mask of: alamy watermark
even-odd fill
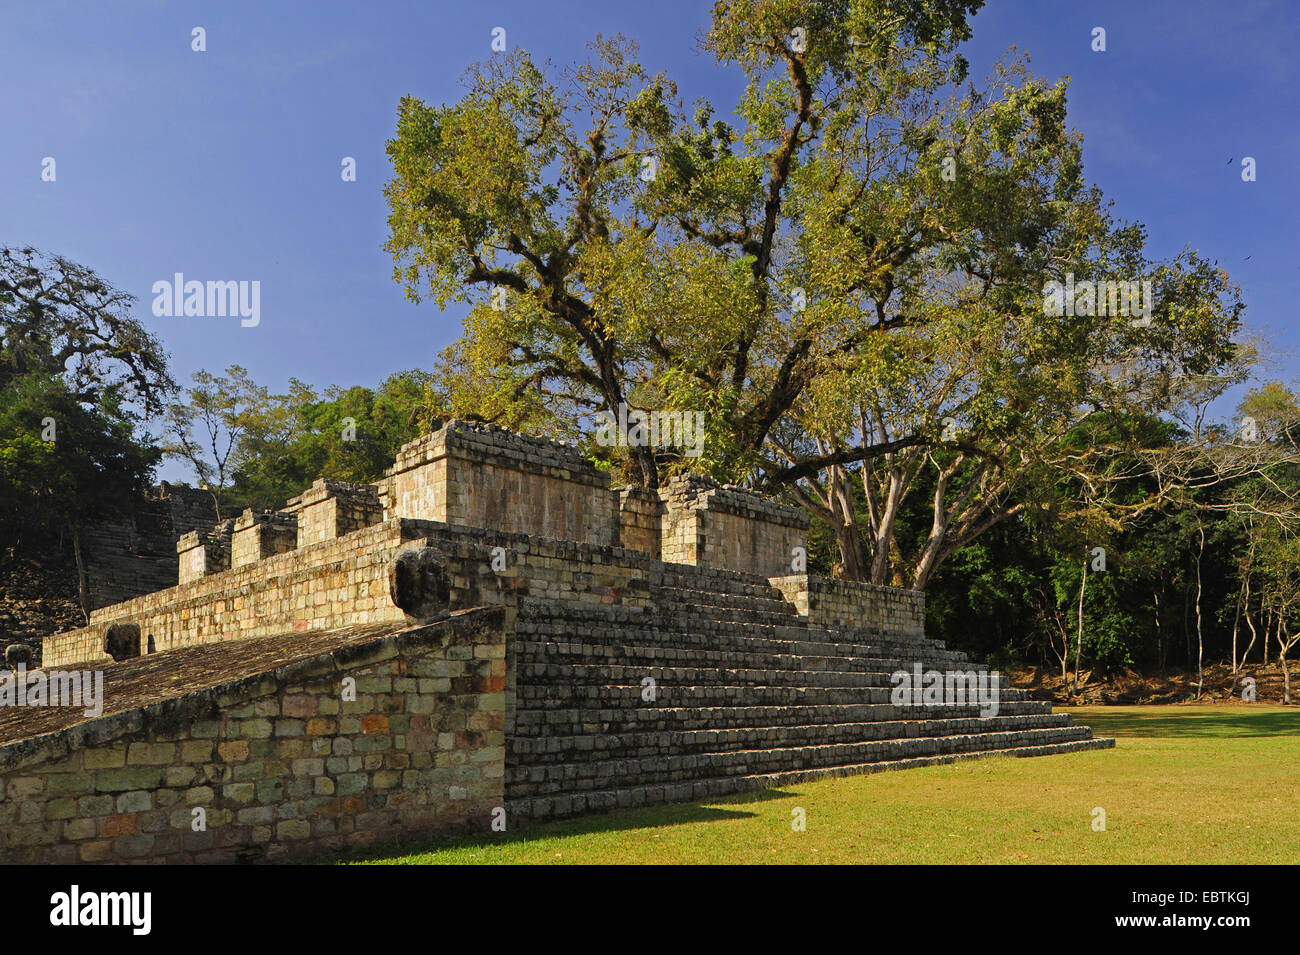
[[[104,702],[103,687],[103,671],[28,670],[25,664],[19,663],[14,671],[0,671],[0,706],[35,707],[60,706],[80,706],[87,717],[102,716]]]
[[[953,671],[923,670],[921,663],[915,663],[912,671],[898,670],[891,673],[891,704],[897,706],[940,706],[979,704],[981,717],[996,716],[999,710],[1000,690],[1000,675],[998,671]]]
[[[1043,286],[1043,307],[1046,314],[1053,317],[1068,316],[1131,317],[1133,327],[1147,327],[1150,323],[1155,302],[1151,280],[1136,281],[1084,281],[1076,283],[1072,272],[1067,272],[1064,283],[1051,280]]]
[[[171,282],[160,280],[154,283],[151,290],[155,297],[152,304],[152,314],[157,317],[213,317],[240,316],[242,327],[256,327],[260,322],[260,281],[186,281],[183,273],[177,272]]]
[[[83,891],[74,883],[67,892],[56,892],[50,896],[51,909],[49,919],[51,925],[59,927],[96,926],[129,926],[135,936],[149,935],[151,928],[152,893],[148,891]]]
[[[617,417],[607,410],[597,413],[596,442],[603,447],[625,446],[636,447],[683,447],[686,457],[698,457],[702,454],[704,439],[704,411],[647,411],[629,408],[620,402]]]

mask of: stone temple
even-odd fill
[[[494,833],[547,819],[990,755],[1038,756],[1114,745],[1002,683],[994,716],[969,697],[896,701],[891,673],[916,670],[988,674],[924,633],[924,594],[790,572],[808,524],[802,512],[690,475],[658,491],[610,487],[609,477],[568,446],[475,422],[456,421],[404,447],[378,486],[319,481],[277,513],[256,513],[182,534],[177,545],[177,585],[95,610],[87,627],[45,637],[41,669],[7,678],[27,693],[24,703],[0,707],[0,862],[228,862],[327,855],[343,847],[446,831]],[[93,706],[75,694],[98,670],[103,693]]]

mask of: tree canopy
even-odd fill
[[[1101,193],[1084,178],[1081,137],[1066,125],[1066,83],[1045,83],[1012,53],[977,84],[959,50],[978,2],[716,2],[702,49],[744,89],[730,118],[704,99],[685,106],[671,77],[645,71],[630,40],[596,38],[588,61],[558,71],[519,50],[470,67],[462,100],[438,107],[404,97],[388,150],[395,174],[386,189],[395,275],[411,297],[469,303],[464,335],[443,354],[439,372],[452,411],[472,410],[507,426],[574,438],[633,482],[653,487],[675,468],[691,467],[798,500],[834,527],[843,576],[922,588],[944,560],[993,526],[1027,507],[1067,469],[1087,487],[1109,489],[1087,475],[1153,435],[1115,422],[1156,416],[1176,402],[1183,379],[1232,374],[1241,303],[1226,273],[1189,250],[1169,262],[1149,259],[1142,226],[1115,220]],[[697,459],[629,440],[609,449],[592,440],[592,416],[624,406],[705,412],[705,452]],[[1149,282],[1142,314],[1117,313],[1104,290],[1054,313],[1045,306],[1047,285]],[[912,546],[899,539],[898,517],[923,472],[930,475],[930,532]]]

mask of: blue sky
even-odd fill
[[[685,98],[734,102],[739,80],[698,51],[697,36],[708,20],[708,2],[565,0],[514,2],[65,2],[3,3],[0,13],[0,245],[30,244],[80,262],[138,298],[137,316],[164,340],[178,378],[238,363],[276,390],[292,375],[317,385],[373,385],[403,367],[430,367],[437,352],[459,335],[461,311],[407,303],[384,250],[387,210],[381,191],[390,174],[384,151],[404,93],[438,104],[460,98],[459,80],[468,63],[490,56],[491,30],[505,26],[508,44],[562,64],[579,58],[595,33],[621,33],[639,42],[646,67],[671,73]],[[1118,216],[1147,223],[1152,253],[1166,257],[1190,246],[1221,262],[1243,287],[1249,323],[1269,335],[1281,355],[1270,377],[1297,378],[1290,308],[1300,290],[1300,182],[1293,163],[1300,152],[1299,4],[1292,2],[993,0],[973,20],[975,38],[963,49],[978,77],[1011,44],[1029,53],[1036,74],[1071,77],[1070,123],[1085,136],[1086,173],[1114,202]],[[251,329],[230,318],[157,318],[151,313],[151,285],[180,271],[190,278],[261,281],[261,322]],[[1257,182],[1242,183],[1240,161],[1246,155],[1257,161]],[[340,180],[342,157],[356,157],[357,182]],[[1095,25],[1107,29],[1107,52],[1090,50]],[[207,52],[191,51],[191,29],[206,29]],[[57,181],[41,181],[42,159],[57,161]]]

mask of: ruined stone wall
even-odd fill
[[[297,535],[297,546],[302,547],[332,539],[380,522],[383,517],[376,486],[321,479],[317,481],[295,501],[294,510],[286,513],[285,517],[296,517]]]
[[[729,486],[723,486],[697,475],[684,475],[671,481],[661,492],[663,503],[661,554],[662,560],[763,575],[774,575],[790,569],[793,548],[805,546],[808,520],[801,510],[766,501],[751,492]]]
[[[406,616],[389,599],[387,561],[418,532],[396,520],[338,538],[270,557],[256,563],[204,577],[92,613],[88,627],[45,638],[43,649],[45,666],[109,659],[102,647],[105,628],[117,620],[140,626],[142,637],[152,636],[157,650],[289,631],[340,627],[387,621],[402,623]]]
[[[165,483],[149,489],[132,514],[121,519],[93,524],[83,530],[82,545],[91,609],[104,607],[172,585],[177,581],[177,561],[176,542],[182,534],[198,529],[207,530],[217,521],[211,494],[203,490]]]
[[[662,527],[664,516],[664,506],[658,494],[650,489],[638,487],[625,487],[618,489],[620,507],[621,543],[624,548],[641,552],[658,560],[661,556]]]
[[[297,514],[289,514],[256,512],[248,508],[235,522],[231,545],[231,568],[238,568],[277,554],[293,551],[298,545]]]
[[[769,580],[812,626],[850,634],[854,631],[872,631],[892,636],[919,640],[925,636],[925,597],[923,592],[878,586],[805,574],[774,576]]]
[[[320,480],[276,515],[245,514],[206,533],[192,532],[179,543],[181,584],[92,613],[90,626],[45,638],[43,661],[48,666],[107,659],[104,643],[110,624],[138,627],[140,653],[283,632],[407,622],[407,615],[394,601],[388,566],[399,550],[424,546],[448,547],[462,563],[450,583],[453,607],[473,607],[474,580],[487,568],[493,581],[536,599],[563,604],[648,605],[654,560],[772,578],[814,626],[870,628],[906,635],[923,633],[922,595],[788,574],[795,548],[804,546],[807,519],[802,511],[764,500],[751,492],[694,475],[680,476],[658,492],[637,488],[609,490],[606,476],[566,445],[518,436],[488,425],[453,421],[440,431],[405,446],[381,488]],[[382,500],[389,508],[389,519],[377,524]],[[298,548],[287,549],[296,528]]]
[[[320,480],[276,513],[243,515],[218,527],[203,522],[203,493],[173,488],[154,503],[172,508],[171,527],[189,527],[176,546],[176,557],[159,561],[159,572],[174,568],[176,575],[165,583],[194,584],[224,570],[252,567],[294,552],[305,567],[321,557],[308,549],[397,516],[601,547],[620,547],[652,558],[763,575],[779,573],[790,566],[792,548],[803,544],[807,521],[800,511],[767,502],[753,493],[695,476],[680,477],[659,493],[641,488],[610,489],[607,475],[566,444],[520,435],[480,422],[451,421],[439,431],[406,445],[379,486]],[[157,597],[164,581],[151,578],[150,605],[182,599],[181,594]],[[205,622],[188,623],[178,645],[193,641]],[[267,564],[265,574],[283,575],[283,565]],[[205,588],[193,595],[218,593]],[[242,578],[231,585],[245,587]]]
[[[645,606],[650,602],[649,579],[652,562],[644,555],[616,547],[595,546],[579,542],[532,538],[526,535],[501,532],[487,532],[465,527],[450,527],[411,521],[422,528],[426,544],[472,560],[476,573],[489,574],[523,597],[566,605]],[[469,585],[468,569],[457,573],[453,580],[453,588]],[[501,570],[493,570],[494,550],[499,546],[503,551],[499,556],[504,563]]]
[[[188,535],[183,535],[177,543],[178,553],[178,580],[182,583],[200,579],[208,573],[208,553],[203,541],[196,532],[191,532],[192,538]]]
[[[608,475],[593,466],[574,449],[554,441],[523,436],[492,425],[454,420],[437,432],[404,446],[387,475],[383,496],[389,511],[386,516],[408,517],[606,546],[619,544],[619,513],[617,493],[610,489]]]
[[[423,521],[403,520],[402,524],[420,536],[407,542],[403,551],[430,552],[446,574],[449,585],[448,607],[452,612],[481,607],[501,608],[508,646],[505,687],[507,732],[514,730],[517,658],[514,640],[517,609],[521,599],[556,607],[645,609],[651,602],[650,582],[660,565],[643,555],[618,548],[533,538],[526,535],[487,531]]]
[[[489,827],[494,809],[503,805],[505,725],[505,645],[499,610],[488,610],[380,638],[154,704],[95,719],[55,733],[0,746],[0,863],[152,862],[231,862],[308,856],[401,836]],[[355,679],[355,701],[342,698],[343,678]],[[203,809],[203,830],[195,831],[195,808]]]
[[[178,582],[182,584],[231,568],[231,549],[234,521],[227,520],[207,530],[195,530],[182,535],[176,545],[178,556]]]
[[[142,644],[161,650],[291,631],[339,628],[384,622],[405,623],[408,616],[392,602],[388,572],[391,559],[401,550],[433,544],[461,561],[452,570],[452,610],[501,603],[477,583],[480,576],[538,599],[574,604],[643,605],[648,601],[647,557],[611,547],[602,547],[420,521],[395,519],[340,537],[209,576],[92,613],[89,626],[44,638],[43,652],[46,667],[109,659],[103,643],[109,625],[120,622],[139,626]],[[501,546],[500,570],[494,569],[493,547]]]
[[[671,563],[692,564],[698,563],[704,551],[703,534],[703,520],[699,511],[689,508],[667,507],[663,513],[661,529],[660,556],[663,561]]]

